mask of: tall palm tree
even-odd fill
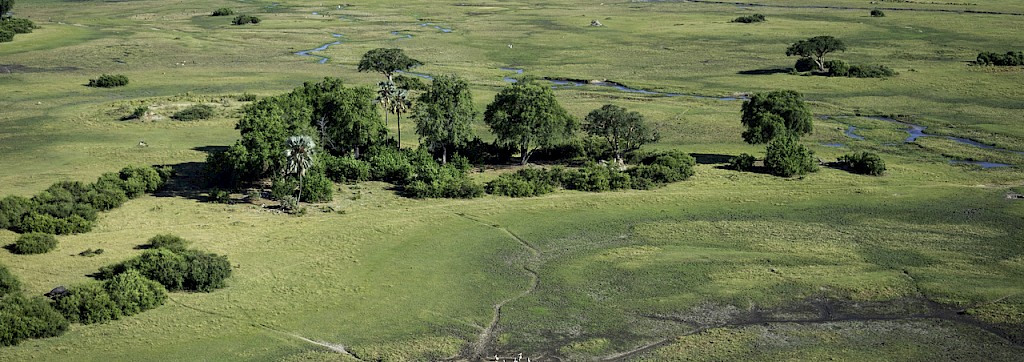
[[[385,126],[388,126],[388,115],[395,99],[395,94],[397,93],[397,89],[394,83],[388,81],[386,82],[378,82],[378,88],[377,95],[374,102],[380,104],[385,111]]]
[[[401,114],[408,112],[412,104],[411,99],[408,95],[408,91],[405,89],[398,88],[394,95],[393,100],[389,105],[389,112],[396,114],[398,123],[398,148],[401,148],[401,126],[400,122],[401,118]]]
[[[297,174],[299,178],[299,188],[298,201],[301,201],[301,196],[303,185],[303,177],[307,170],[312,167],[314,160],[314,154],[315,144],[311,137],[303,135],[301,136],[290,136],[286,142],[286,148],[285,152],[287,160],[285,174]]]

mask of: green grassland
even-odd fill
[[[206,148],[234,143],[241,94],[276,95],[327,76],[343,78],[348,85],[373,85],[382,77],[354,69],[363,53],[376,47],[398,47],[426,64],[415,72],[459,75],[469,80],[481,111],[512,73],[500,67],[523,68],[526,76],[617,81],[634,88],[715,97],[782,89],[803,91],[816,115],[827,115],[803,141],[825,162],[854,151],[876,151],[889,166],[885,177],[867,177],[829,168],[795,179],[723,169],[724,159],[743,153],[763,155],[763,147],[742,143],[739,101],[637,94],[596,86],[558,88],[557,98],[577,118],[609,102],[642,112],[663,136],[651,149],[677,148],[700,155],[695,177],[657,190],[592,193],[565,191],[529,199],[416,200],[399,197],[384,183],[337,185],[334,199],[299,217],[268,211],[256,203],[214,204],[187,197],[144,196],[102,215],[90,233],[59,237],[60,246],[48,254],[24,256],[0,251],[0,261],[19,277],[30,295],[86,281],[98,268],[140,253],[135,247],[157,233],[175,233],[193,241],[194,247],[228,256],[234,268],[227,288],[210,293],[173,293],[164,307],[99,325],[74,325],[65,335],[0,349],[0,360],[439,360],[522,353],[536,360],[957,360],[1014,360],[1024,353],[1024,202],[1006,196],[1024,192],[1024,154],[969,146],[941,137],[925,137],[908,144],[902,125],[862,116],[899,115],[936,135],[962,137],[1014,151],[1024,151],[1024,69],[969,66],[978,52],[1022,50],[1021,16],[927,11],[937,9],[1024,13],[1024,5],[1012,0],[976,0],[965,6],[931,2],[759,1],[765,5],[858,7],[852,10],[675,2],[588,1],[451,3],[431,0],[354,2],[349,6],[310,1],[18,1],[14,15],[33,19],[40,28],[0,47],[0,195],[33,195],[59,179],[88,181],[129,164],[180,164],[204,161]],[[887,80],[788,75],[795,58],[784,56],[787,45],[820,34],[843,39],[850,49],[832,56],[861,64],[885,64],[901,73]],[[214,118],[193,122],[173,122],[168,116],[195,102],[216,106]],[[262,18],[258,25],[232,26],[229,18],[207,16],[220,6]],[[102,73],[127,75],[131,84],[110,90],[83,86]],[[1014,165],[990,169],[949,163],[950,159],[988,161]],[[403,117],[403,146],[416,147],[413,122]],[[328,61],[293,54],[340,40],[321,53]],[[766,23],[730,24],[733,17],[765,13]],[[119,120],[141,104],[153,112],[142,120]],[[886,11],[886,18],[867,16],[873,7],[912,9]],[[12,244],[18,235],[0,230],[0,245]],[[472,176],[485,181],[505,170],[485,170]],[[473,126],[483,139],[492,139],[482,121]],[[351,356],[308,341],[344,346]],[[85,249],[105,249],[94,257],[76,256]],[[864,141],[842,134],[851,124]]]

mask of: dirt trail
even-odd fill
[[[459,356],[472,360],[479,360],[483,358],[486,348],[490,345],[494,338],[494,331],[501,319],[502,309],[505,305],[521,298],[531,293],[536,290],[539,284],[539,274],[528,264],[538,259],[541,253],[537,248],[508,229],[499,225],[468,214],[460,213],[456,213],[456,215],[501,231],[530,251],[531,256],[529,260],[524,261],[522,268],[530,278],[530,283],[527,289],[494,305],[494,316],[488,325],[480,334],[477,339],[472,345],[467,356]]]
[[[249,323],[250,326],[267,331],[295,338],[311,344],[327,348],[335,352],[347,355],[357,360],[361,360],[359,357],[346,350],[344,345],[309,339],[300,335],[282,330],[262,323]],[[168,300],[182,307],[203,313],[238,321],[243,321],[241,318],[217,312],[202,309],[182,303],[168,296]]]

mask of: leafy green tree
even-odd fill
[[[364,54],[358,65],[358,72],[371,71],[380,73],[384,75],[389,83],[393,83],[393,74],[397,71],[406,71],[423,63],[405,55],[402,49],[394,48],[379,48],[368,51]]]
[[[302,186],[303,177],[312,166],[314,161],[315,144],[310,136],[292,136],[287,139],[285,153],[287,161],[285,170],[285,174],[297,174],[299,181],[299,191],[298,200],[301,200]]]
[[[496,94],[492,103],[487,106],[484,117],[485,121],[500,143],[517,147],[520,153],[521,164],[526,164],[535,148],[551,146],[557,141],[570,136],[577,126],[575,119],[559,104],[550,88],[524,81],[515,83],[506,87]]]
[[[815,172],[818,168],[814,156],[814,152],[808,149],[797,141],[794,137],[786,137],[773,138],[767,147],[766,152],[766,156],[764,162],[767,169],[773,174],[778,176],[787,177],[806,174],[810,172]]]
[[[613,151],[616,161],[621,163],[623,158],[623,152],[637,150],[644,144],[657,141],[659,137],[656,131],[647,126],[642,115],[635,111],[629,111],[622,107],[610,104],[606,104],[600,108],[592,111],[588,114],[583,125],[584,131],[591,135],[605,138]]]
[[[0,18],[2,18],[13,9],[14,4],[14,0],[0,0]]]
[[[446,75],[435,78],[427,92],[422,94],[412,112],[416,122],[416,131],[420,138],[421,142],[428,145],[432,148],[440,147],[442,151],[442,165],[447,163],[449,149],[463,145],[471,139],[472,133],[470,126],[477,114],[472,101],[472,97],[468,82],[453,75]]]
[[[813,118],[809,109],[802,99],[802,95],[796,91],[786,90],[763,93],[756,93],[751,98],[743,103],[741,123],[748,128],[743,133],[743,137],[746,142],[752,144],[766,143],[779,136],[787,136],[799,137],[812,132]]]
[[[805,40],[801,40],[789,46],[786,52],[787,56],[813,57],[816,64],[821,72],[826,72],[825,61],[825,55],[833,52],[846,50],[846,46],[842,41],[831,36],[817,36]]]

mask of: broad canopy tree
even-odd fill
[[[379,48],[368,51],[364,54],[358,65],[358,72],[371,71],[380,73],[384,75],[389,83],[393,83],[393,74],[397,71],[406,71],[423,63],[415,59],[408,57],[400,48]]]
[[[521,164],[526,164],[531,154],[536,148],[551,146],[557,141],[569,137],[576,128],[576,120],[559,104],[550,88],[524,81],[507,86],[495,95],[493,102],[487,106],[485,113],[485,121],[500,143],[517,147],[520,154]]]
[[[838,51],[846,51],[846,46],[842,41],[832,36],[817,36],[805,40],[801,40],[789,46],[786,52],[787,57],[796,55],[807,58],[812,58],[820,71],[825,73],[825,54],[832,53]]]
[[[416,131],[422,143],[434,149],[440,148],[442,152],[442,163],[446,164],[448,157],[448,150],[465,144],[472,136],[471,122],[477,117],[477,112],[474,107],[468,82],[453,75],[444,75],[436,78],[426,92],[420,96],[412,112],[416,122]]]
[[[642,115],[635,111],[629,111],[622,107],[610,104],[606,104],[600,108],[592,111],[587,115],[583,127],[584,131],[591,135],[604,138],[609,144],[614,153],[615,160],[621,164],[623,157],[623,152],[639,149],[643,144],[655,142],[659,139],[659,134],[646,124]]]
[[[783,136],[799,137],[812,132],[813,120],[811,112],[804,102],[800,93],[790,90],[783,90],[764,93],[757,93],[742,104],[742,124],[748,128],[741,134],[747,143],[754,144],[768,143],[775,138]]]

